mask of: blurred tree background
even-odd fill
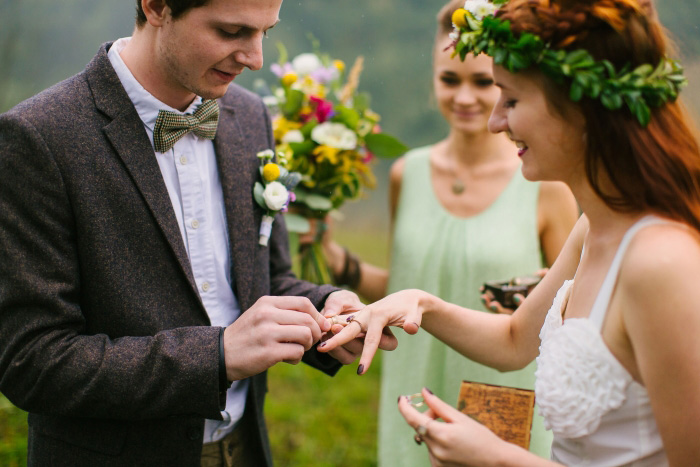
[[[291,57],[311,49],[310,34],[320,41],[321,51],[343,60],[350,66],[358,55],[363,55],[366,61],[359,88],[373,95],[372,108],[382,116],[381,127],[412,147],[433,143],[445,135],[446,128],[431,101],[431,51],[437,11],[444,2],[433,0],[288,0],[283,4],[280,24],[273,29],[265,44],[266,63],[262,72],[244,72],[236,82],[251,89],[256,78],[274,81],[268,66],[277,60],[276,41],[284,43]],[[343,369],[333,380],[304,366],[280,365],[272,369],[267,410],[275,459],[279,466],[313,465],[317,466],[374,465],[379,360],[366,376],[356,377],[354,366]],[[130,35],[133,28],[134,1],[109,2],[105,0],[0,0],[0,112],[49,86],[82,70],[103,42]],[[386,264],[388,240],[387,177],[390,161],[379,161],[375,168],[379,184],[377,189],[364,199],[343,208],[344,220],[336,224],[338,239],[365,259],[381,265]],[[690,81],[683,97],[695,115],[700,115],[700,7],[697,0],[659,1],[660,17],[675,39]],[[24,465],[26,447],[26,416],[0,396],[0,466]]]

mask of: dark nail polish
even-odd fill
[[[358,375],[362,375],[364,370],[364,366],[365,365],[361,364],[358,366],[357,373]]]
[[[519,305],[522,301],[521,297],[517,295],[513,296],[513,302],[517,305]]]
[[[498,307],[495,305],[490,305],[490,307],[489,307],[491,311],[496,312],[498,311]]]
[[[398,396],[397,403],[399,403],[401,399],[402,396],[400,396],[402,395]]]
[[[322,348],[326,346],[327,342],[323,342],[319,344],[318,347],[318,348]]]
[[[432,395],[434,394],[430,389],[426,387],[427,388],[424,388],[428,393]]]

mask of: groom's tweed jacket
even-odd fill
[[[212,327],[198,294],[171,202],[143,124],[106,56],[110,44],[105,44],[83,72],[45,91],[0,116],[0,391],[18,406],[30,412],[29,456],[31,465],[102,466],[198,466],[205,418],[220,418],[219,377],[219,328]],[[291,272],[284,220],[277,218],[268,249],[257,244],[261,213],[251,196],[258,173],[257,151],[272,147],[271,125],[261,100],[234,84],[220,101],[221,116],[215,145],[225,204],[235,292],[243,311],[264,295],[305,295],[319,308],[333,288],[314,286],[295,278]],[[267,379],[264,372],[252,378],[249,399],[258,422],[260,441],[271,464],[262,412]],[[331,374],[338,368],[336,360],[309,351],[304,360]]]

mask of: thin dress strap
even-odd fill
[[[650,215],[644,217],[631,226],[625,234],[620,244],[595,301],[588,319],[600,330],[607,312],[610,300],[617,281],[619,270],[627,248],[637,232],[643,228],[655,224],[668,223],[668,221],[654,215]]]

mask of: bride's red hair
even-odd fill
[[[587,138],[586,173],[593,188],[606,204],[619,211],[651,211],[689,224],[700,232],[700,150],[693,126],[679,102],[670,102],[652,110],[651,122],[643,128],[626,108],[616,111],[607,110],[598,100],[586,99],[581,100],[580,108],[585,117]],[[667,52],[667,39],[659,22],[644,13],[637,0],[511,0],[497,13],[500,18],[510,20],[514,32],[532,32],[560,48],[568,50],[586,49],[598,60],[608,60],[619,70],[626,66],[636,67],[645,63],[656,65]],[[551,93],[544,88],[556,108],[556,100],[568,95],[563,87]],[[612,190],[605,180],[612,182]],[[558,86],[549,80],[550,86]]]

